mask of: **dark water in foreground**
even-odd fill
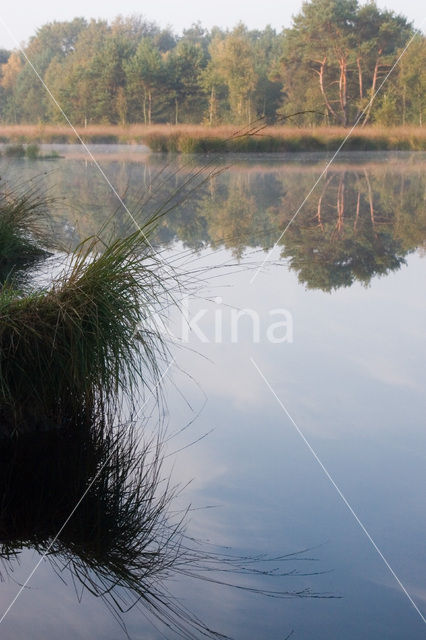
[[[185,487],[172,509],[190,508],[187,535],[203,540],[206,548],[247,557],[302,553],[276,563],[288,576],[228,575],[226,581],[271,590],[294,592],[309,588],[322,598],[276,598],[172,574],[167,589],[212,628],[242,640],[282,640],[289,636],[301,640],[358,639],[415,640],[426,637],[425,624],[319,464],[318,457],[424,616],[426,611],[425,495],[426,477],[425,383],[426,341],[426,261],[425,154],[354,154],[341,158],[311,196],[260,272],[255,273],[325,166],[325,156],[237,158],[228,171],[198,186],[197,196],[168,214],[154,237],[166,258],[200,278],[186,302],[187,318],[197,328],[188,334],[179,316],[171,319],[174,332],[183,342],[171,349],[176,362],[165,382],[169,434],[176,434],[166,445],[166,470]],[[56,573],[45,559],[2,623],[0,633],[4,639],[119,638],[125,634],[102,601],[71,578],[63,561]],[[79,158],[67,158],[54,164],[0,161],[1,176],[12,181],[55,169],[39,180],[67,199],[54,223],[56,232],[69,247],[95,231],[118,205],[94,166]],[[155,193],[144,209],[151,211],[197,167],[180,161],[159,176],[164,157],[100,158],[103,169],[133,212],[146,189]],[[6,609],[40,556],[24,543],[16,558],[4,559],[0,589],[0,614]],[[131,637],[143,640],[178,637],[159,622],[153,627],[142,608],[122,614]],[[125,210],[116,210],[116,233],[129,228]],[[242,309],[251,310],[235,325],[235,312]],[[286,323],[272,332],[271,324],[284,319]]]

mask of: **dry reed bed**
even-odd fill
[[[153,152],[169,152],[186,153],[209,152],[279,152],[335,150],[350,130],[338,127],[302,128],[278,126],[243,128],[229,125],[216,127],[197,125],[155,125],[149,126],[135,124],[126,126],[112,125],[93,125],[77,128],[78,132],[86,142],[106,144],[146,144]],[[421,127],[401,127],[389,128],[373,127],[357,128],[345,144],[346,150],[426,150],[426,129]],[[0,129],[0,143],[77,143],[76,137],[69,127],[56,125],[2,125]]]

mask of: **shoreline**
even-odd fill
[[[200,125],[147,125],[134,124],[125,126],[115,125],[94,125],[76,128],[85,143],[111,145],[115,144],[136,145],[146,145],[152,152],[181,153],[206,153],[210,152],[231,153],[249,153],[264,152],[273,153],[327,151],[331,152],[336,151],[350,130],[336,127],[300,128],[272,126],[259,128],[257,132],[244,135],[245,128],[234,126],[211,127]],[[388,128],[371,126],[356,129],[342,148],[346,151],[426,151],[426,127],[402,127]],[[74,144],[78,141],[72,130],[66,126],[42,124],[38,125],[0,125],[0,144]]]

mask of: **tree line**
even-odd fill
[[[403,16],[378,8],[373,1],[362,5],[356,0],[313,0],[303,4],[291,27],[278,32],[269,26],[262,30],[250,30],[241,23],[231,30],[205,29],[197,22],[179,36],[139,17],[118,17],[113,21],[76,19],[66,22],[52,22],[41,27],[26,45],[25,52],[0,50],[0,120],[5,123],[62,122],[62,117],[28,62],[27,57],[74,124],[186,123],[215,125],[229,123],[242,124],[263,117],[272,124],[291,113],[305,112],[290,122],[305,125],[351,125],[362,113],[361,124],[374,123],[385,125],[423,124],[425,113],[426,65],[426,38]],[[376,97],[371,100],[413,35],[414,40]]]

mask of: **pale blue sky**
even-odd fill
[[[67,20],[76,16],[112,18],[119,14],[127,15],[137,13],[164,26],[170,24],[177,32],[199,20],[206,27],[217,25],[224,27],[231,27],[241,20],[251,28],[263,28],[267,23],[279,29],[283,26],[290,26],[292,15],[298,12],[303,0],[290,0],[278,2],[274,0],[237,0],[233,2],[226,0],[189,0],[178,2],[174,0],[156,0],[150,3],[145,3],[134,0],[122,0],[116,3],[103,0],[76,0],[67,3],[50,0],[24,0],[20,2],[4,2],[0,12],[0,47],[13,48],[15,45],[3,26],[2,21],[7,25],[18,41],[25,41],[34,33],[36,28],[47,22],[55,20]],[[413,21],[417,27],[424,29],[424,3],[420,0],[378,0],[377,4],[403,14]]]

